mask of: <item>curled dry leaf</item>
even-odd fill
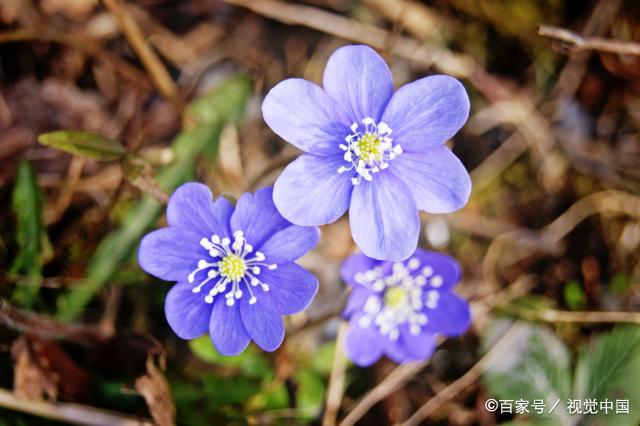
[[[71,359],[57,342],[26,335],[16,340],[12,347],[12,354],[15,363],[14,382],[14,391],[17,397],[35,400],[48,399],[55,400],[59,399],[77,402],[86,402],[91,385],[91,380],[88,374]]]
[[[40,400],[44,398],[53,399],[57,399],[58,395],[58,388],[57,383],[42,370],[30,349],[28,339],[23,336],[16,340],[11,347],[11,351],[14,362],[14,392],[17,397],[32,400]]]
[[[149,355],[146,363],[147,373],[135,380],[135,388],[145,400],[148,406],[151,415],[156,424],[161,426],[174,425],[176,413],[175,407],[168,382],[161,370],[164,369],[164,358],[160,357],[160,367],[156,365],[153,355]]]

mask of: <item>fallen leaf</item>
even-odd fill
[[[160,426],[175,425],[175,407],[168,382],[161,370],[157,367],[153,356],[149,356],[146,363],[147,373],[135,380],[135,388],[141,396],[142,395],[146,402],[153,420]],[[163,358],[161,364],[165,363]]]

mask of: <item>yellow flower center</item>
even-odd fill
[[[219,269],[220,275],[233,281],[238,281],[243,278],[247,269],[244,260],[240,257],[234,254],[230,254],[223,258],[219,263]]]
[[[359,157],[364,161],[370,163],[374,161],[380,161],[382,158],[382,151],[380,147],[381,142],[377,134],[367,132],[358,140],[357,145],[360,152]]]
[[[405,304],[408,298],[408,293],[404,288],[400,287],[391,287],[386,291],[384,296],[385,300],[385,304],[390,307],[395,308],[402,306]]]

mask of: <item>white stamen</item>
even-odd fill
[[[436,275],[432,277],[430,281],[430,285],[437,288],[442,286],[443,282],[443,280],[442,276],[438,275]]]
[[[389,167],[389,162],[402,153],[402,149],[399,144],[393,145],[391,136],[392,130],[385,122],[376,123],[372,117],[365,117],[361,122],[363,130],[356,121],[350,127],[352,134],[345,137],[346,144],[340,144],[339,148],[344,151],[343,159],[349,165],[339,167],[336,173],[341,174],[349,172],[355,173],[351,178],[352,185],[359,185],[362,179],[369,181],[373,181],[373,175]]]
[[[406,324],[411,335],[419,335],[428,321],[428,317],[422,311],[425,307],[436,310],[440,295],[439,291],[424,286],[428,280],[424,273],[433,274],[433,268],[425,266],[421,268],[420,260],[416,258],[410,258],[406,263],[396,262],[391,265],[391,273],[383,276],[384,272],[380,267],[354,274],[354,281],[371,289],[375,293],[367,298],[362,309],[362,314],[357,323],[363,329],[375,324],[381,334],[386,336],[393,341],[399,339],[400,327]]]
[[[257,278],[261,271],[262,266],[272,270],[277,268],[277,264],[265,263],[266,257],[264,253],[257,251],[253,257],[248,257],[254,250],[244,237],[244,233],[238,230],[233,233],[233,240],[227,237],[221,237],[215,234],[210,239],[202,238],[199,242],[200,246],[206,250],[211,259],[200,259],[196,267],[187,277],[188,283],[194,283],[198,274],[206,271],[206,278],[199,281],[192,289],[193,294],[199,294],[206,285],[211,286],[204,298],[205,303],[212,304],[216,296],[224,294],[226,306],[234,306],[236,300],[240,300],[244,295],[243,287],[249,292],[249,304],[256,304],[259,296],[253,293],[252,287],[259,287],[264,292],[269,292],[269,285]]]

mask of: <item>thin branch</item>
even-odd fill
[[[624,55],[633,55],[640,56],[640,44],[631,42],[626,42],[598,37],[584,37],[569,30],[562,28],[541,24],[538,28],[538,35],[550,38],[567,43],[570,50],[575,51],[593,50],[597,51],[613,53]]]
[[[447,386],[431,398],[414,413],[411,417],[401,424],[401,426],[416,426],[434,412],[446,402],[453,398],[481,377],[481,376],[494,359],[505,351],[512,343],[513,339],[516,334],[517,327],[513,324],[509,329],[492,348],[489,352],[482,357],[476,364],[461,377]]]
[[[341,405],[344,390],[345,372],[347,365],[347,359],[344,350],[346,334],[348,327],[348,322],[342,320],[338,333],[332,366],[327,393],[326,408],[323,417],[322,426],[335,426],[338,412]]]
[[[309,6],[289,3],[276,0],[222,0],[227,3],[246,8],[265,17],[291,25],[300,25],[347,40],[364,43],[381,50],[388,50],[398,56],[420,63],[428,67],[433,66],[446,73],[463,78],[469,77],[474,71],[476,65],[472,59],[464,55],[457,54],[436,46],[430,46],[407,37],[394,37],[390,32],[378,27],[361,23],[342,16]]]
[[[368,412],[370,408],[397,389],[413,377],[417,373],[423,369],[430,361],[425,361],[402,364],[395,368],[387,377],[364,396],[356,405],[338,426],[354,426],[358,420]]]
[[[551,323],[556,323],[560,322],[567,323],[631,323],[640,324],[640,312],[620,311],[566,311],[551,309],[531,309],[512,304],[501,306],[504,311],[530,321],[539,321]]]
[[[102,332],[97,326],[91,325],[65,323],[53,319],[45,315],[38,314],[11,306],[7,301],[0,299],[0,325],[4,325],[23,333],[31,334],[42,337],[46,339],[64,339],[76,342],[78,344],[87,346],[106,341],[110,336]]]
[[[116,426],[152,426],[153,424],[150,420],[139,418],[89,406],[71,403],[59,403],[29,400],[18,398],[11,392],[0,388],[0,407],[18,411],[52,420],[76,424],[87,425]]]
[[[148,72],[152,80],[162,95],[174,103],[180,109],[181,104],[178,98],[178,91],[176,86],[163,64],[146,42],[145,37],[137,23],[128,12],[120,0],[103,0],[104,5],[116,19],[124,35]]]

